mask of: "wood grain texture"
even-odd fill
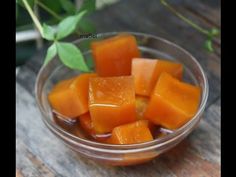
[[[221,128],[220,123],[221,116],[220,109],[220,100],[218,100],[215,104],[211,105],[205,112],[198,128],[191,134],[190,139],[192,146],[191,150],[198,153],[207,160],[220,164],[220,152],[221,136],[220,132]]]
[[[34,86],[36,75],[42,63],[46,50],[44,49],[38,52],[33,59],[19,69],[16,79],[16,150],[17,157],[16,162],[17,175],[21,177],[30,176],[28,177],[40,176],[49,177],[53,176],[74,177],[87,177],[91,176],[100,177],[118,177],[122,176],[127,177],[157,176],[166,177],[216,177],[220,176],[220,165],[221,161],[220,156],[220,128],[220,64],[220,38],[215,40],[215,45],[218,45],[216,53],[211,54],[205,51],[202,46],[205,37],[190,27],[172,14],[167,10],[156,0],[149,0],[148,3],[141,0],[134,0],[130,1],[122,1],[112,5],[108,6],[92,15],[91,18],[96,24],[97,28],[97,32],[120,31],[133,31],[149,33],[165,38],[176,43],[186,49],[195,56],[202,66],[208,76],[210,88],[210,93],[207,107],[199,126],[180,144],[173,149],[150,162],[141,165],[126,167],[112,167],[99,164],[84,158],[69,149],[61,142],[46,128],[41,119],[40,114],[35,102],[34,95]],[[211,0],[206,1],[202,0],[198,1],[188,0],[169,1],[185,15],[189,15],[190,18],[206,27],[220,26],[220,6],[219,1]]]
[[[16,140],[16,149],[17,157],[16,161],[17,171],[16,176],[23,177],[39,177],[43,176],[54,177],[56,173],[54,172],[53,172],[44,165],[44,163],[28,150],[27,145],[23,144],[24,143],[20,141],[22,140],[18,138]]]
[[[185,6],[189,9],[190,9],[197,14],[196,15],[201,17],[205,19],[211,24],[215,26],[216,27],[220,27],[221,25],[221,20],[220,5],[221,1],[219,0],[209,0],[207,1],[203,0],[199,0],[198,3],[193,3],[193,1],[191,0],[185,0],[184,2],[184,6]]]

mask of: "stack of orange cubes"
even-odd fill
[[[183,69],[184,65],[167,60],[141,58],[141,52],[139,51],[135,37],[129,34],[122,34],[111,38],[95,42],[91,45],[93,57],[95,63],[96,73],[92,73],[82,74],[71,79],[62,81],[55,85],[48,96],[49,101],[53,109],[68,118],[73,119],[79,119],[80,125],[83,129],[88,134],[94,137],[94,135],[111,133],[111,136],[102,142],[114,144],[132,144],[150,141],[154,139],[153,128],[161,126],[170,129],[176,129],[180,127],[192,118],[197,111],[201,94],[200,87],[189,84],[182,81]]]

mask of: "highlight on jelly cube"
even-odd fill
[[[90,79],[89,88],[89,109],[91,117],[92,122],[96,133],[104,133],[111,132],[114,127],[131,122],[135,121],[135,99],[134,82],[132,76],[122,76],[118,77],[98,77]]]
[[[150,96],[152,91],[154,88],[157,81],[159,77],[162,72],[166,72],[179,79],[180,81],[182,78],[183,68],[182,64],[177,63],[169,61],[166,61],[158,59],[136,58],[132,60],[132,68],[131,70],[133,75],[135,79],[135,90],[136,94],[142,95],[145,96]]]
[[[54,110],[68,118],[75,118],[87,112],[88,112],[88,92],[89,78],[94,77],[98,76],[97,75],[93,73],[88,73],[90,74],[82,74],[71,79],[61,81],[55,85],[48,95],[48,99],[50,104]]]
[[[97,72],[99,76],[119,76],[130,75],[131,73],[131,62],[133,58],[140,57],[140,51],[139,51],[135,37],[129,34],[122,34],[100,41],[96,41],[91,44],[93,59],[94,57],[96,72]]]
[[[148,121],[146,120],[140,120],[135,122],[119,126],[114,128],[110,139],[108,139],[108,143],[115,144],[132,144],[141,143],[153,140],[153,138],[148,126]]]
[[[180,81],[167,73],[162,73],[155,87],[146,110],[144,114],[145,118],[156,124],[162,125],[164,127],[171,129],[175,129],[180,127],[194,116],[197,111],[199,105],[201,93],[200,92],[200,87],[196,86],[186,83]]]

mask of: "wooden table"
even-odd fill
[[[16,166],[18,176],[43,177],[59,176],[72,177],[82,176],[85,177],[117,177],[126,176],[133,177],[150,176],[172,177],[176,176],[181,177],[216,177],[220,176],[220,128],[221,130],[220,120],[220,38],[214,40],[214,45],[217,50],[213,53],[209,53],[203,49],[204,36],[172,14],[156,0],[142,1],[144,0],[133,0],[131,1],[121,1],[96,12],[91,18],[95,22],[98,32],[117,31],[135,31],[148,33],[163,37],[183,47],[193,54],[199,61],[206,73],[209,80],[210,87],[209,98],[205,112],[204,117],[201,121],[198,128],[187,137],[184,141],[171,151],[148,163],[136,166],[124,167],[115,167],[105,166],[86,159],[79,156],[66,147],[47,130],[40,118],[40,114],[35,102],[34,93],[34,88],[35,78],[42,62],[42,59],[45,54],[45,50],[38,52],[30,62],[20,68],[17,75],[16,90],[16,156]],[[220,27],[220,2],[217,0],[200,1],[188,0],[177,0],[172,2],[176,9],[204,27],[209,28],[216,27]]]

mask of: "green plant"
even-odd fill
[[[214,52],[214,48],[213,47],[212,42],[214,38],[215,37],[216,37],[220,34],[220,30],[216,28],[213,28],[209,30],[203,28],[192,21],[181,14],[173,8],[170,4],[165,1],[167,0],[160,0],[161,4],[165,6],[167,8],[174,14],[182,20],[200,32],[206,36],[207,38],[204,44],[204,47],[210,52]]]
[[[84,16],[95,10],[95,0],[84,0],[78,12],[72,2],[68,0],[59,0],[63,8],[69,15],[62,17],[56,13],[39,0],[18,0],[17,3],[26,8],[26,9],[33,21],[37,29],[42,37],[46,40],[52,42],[51,46],[48,48],[44,63],[45,65],[51,60],[57,55],[58,55],[63,64],[72,69],[76,69],[87,72],[91,70],[88,67],[79,48],[77,48],[74,44],[66,42],[62,42],[62,40],[70,35],[75,32],[75,33],[79,34],[78,27],[85,29],[91,27],[84,23],[82,23],[86,25],[80,25],[80,23],[83,19]],[[37,17],[34,13],[32,9],[36,5],[38,5],[59,21],[58,25],[54,28],[51,26],[45,23],[42,25]]]

